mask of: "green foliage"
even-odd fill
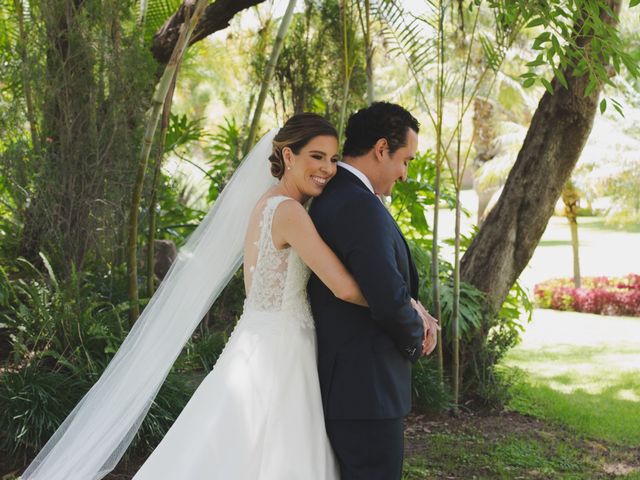
[[[99,273],[74,273],[69,279],[59,280],[44,257],[49,274],[44,276],[22,258],[10,271],[0,268],[0,339],[8,334],[9,346],[7,353],[0,345],[0,410],[7,413],[0,416],[0,452],[12,454],[16,465],[20,465],[38,451],[99,377],[128,332],[125,327],[127,302],[117,300],[126,296],[126,271],[122,268],[107,269]],[[149,411],[128,453],[144,455],[154,448],[177,417],[195,389],[202,375],[189,373],[193,370],[210,371],[227,341],[223,333],[207,333],[189,342],[177,365],[189,370],[170,373]]]
[[[195,338],[189,341],[185,348],[185,353],[179,367],[182,369],[187,368],[191,370],[202,370],[207,373],[210,372],[221,354],[228,339],[225,333],[221,331],[205,331],[199,338]]]
[[[175,13],[182,2],[181,0],[136,0],[136,6],[138,9],[138,23],[142,24],[144,40],[145,44],[149,44],[152,40],[154,35],[167,20]],[[143,10],[142,5],[147,7]]]
[[[404,10],[400,2],[389,0],[374,3],[373,13],[380,20],[383,26],[381,33],[388,45],[389,53],[403,58],[414,73],[421,72],[430,64],[434,62],[437,55],[437,36],[427,34],[425,30],[432,32],[438,29],[440,21],[438,6],[431,2],[426,5],[427,13],[420,17],[408,15]]]
[[[460,338],[469,343],[477,333],[481,326],[483,316],[484,294],[471,285],[461,281],[460,286],[459,325]],[[453,338],[452,322],[453,306],[453,279],[449,279],[441,284],[440,291],[441,310],[442,314],[440,319],[443,330],[443,337],[447,342],[451,342]]]
[[[464,382],[463,389],[470,396],[492,405],[502,404],[506,401],[508,388],[511,380],[508,376],[498,374],[495,368],[500,359],[514,346],[518,343],[523,330],[521,312],[526,312],[531,317],[532,306],[526,293],[519,284],[514,285],[500,311],[496,313],[486,312],[484,294],[470,284],[460,282],[460,299],[459,324],[462,349],[461,367]],[[390,210],[406,235],[419,275],[419,298],[428,309],[433,308],[431,270],[432,266],[431,241],[431,230],[425,216],[426,210],[432,207],[435,198],[433,188],[435,173],[433,153],[429,151],[425,154],[419,154],[411,163],[407,182],[398,183],[395,187],[390,205]],[[450,363],[452,335],[453,285],[453,265],[444,259],[439,259],[440,284],[441,320],[446,369]],[[414,377],[422,396],[429,399],[427,403],[444,407],[446,403],[444,393],[438,381],[434,383],[432,364],[427,368],[414,366]],[[451,181],[443,181],[441,198],[448,208],[455,208],[455,195]],[[465,251],[472,239],[464,235],[461,239],[461,250]],[[454,239],[446,239],[446,243],[452,244]]]
[[[585,97],[604,84],[613,85],[610,74],[603,65],[603,61],[610,63],[617,74],[623,73],[623,68],[632,77],[638,77],[639,72],[638,67],[631,54],[626,51],[619,35],[617,27],[610,25],[602,19],[604,15],[612,17],[616,16],[606,4],[589,0],[582,0],[568,3],[555,0],[548,0],[541,2],[519,2],[512,7],[520,9],[527,20],[526,29],[533,29],[536,33],[531,49],[538,52],[535,59],[527,63],[528,71],[521,75],[525,87],[529,87],[539,82],[552,94],[554,89],[545,77],[546,69],[550,67],[559,84],[565,88],[569,88],[565,71],[577,77],[588,75],[588,82],[585,92]],[[603,112],[607,107],[606,102],[600,105]],[[584,48],[588,41],[589,47]]]
[[[7,229],[12,257],[24,256],[32,262],[38,262],[38,251],[47,251],[51,262],[64,277],[70,273],[71,263],[81,270],[86,257],[90,261],[99,257],[106,262],[117,262],[122,252],[121,238],[135,165],[130,160],[135,157],[143,119],[154,81],[154,64],[150,53],[141,41],[132,2],[83,2],[71,8],[71,2],[31,2],[4,0],[2,22],[8,22],[11,30],[18,32],[21,17],[15,7],[22,5],[24,28],[21,34],[5,37],[0,47],[0,130],[4,132],[0,145],[1,182],[8,182],[0,190],[1,200],[12,206],[9,217],[12,228]],[[69,14],[63,22],[60,17],[60,11]],[[54,42],[55,38],[64,38],[65,42]]]
[[[165,145],[165,154],[174,151],[198,141],[206,137],[202,124],[204,119],[197,119],[193,120],[188,118],[186,114],[180,115],[170,114],[170,119],[166,134]]]
[[[445,385],[441,383],[437,366],[437,362],[431,357],[420,359],[412,367],[412,382],[413,404],[419,411],[430,412],[439,412],[444,410],[449,407],[451,399]]]
[[[207,150],[207,155],[209,167],[206,173],[210,181],[208,195],[208,201],[211,202],[215,201],[239,164],[242,158],[242,147],[244,140],[245,133],[233,118],[224,118],[224,125],[219,125],[217,133],[211,135],[211,142]]]
[[[165,380],[149,410],[126,455],[146,455],[154,449],[169,429],[185,406],[197,387],[182,374],[171,372]]]
[[[435,201],[435,159],[433,151],[429,150],[423,153],[418,153],[414,159],[409,164],[407,181],[395,184],[389,209],[396,221],[407,238],[420,242],[424,249],[431,245],[430,240],[431,228],[425,216],[428,208],[433,206]],[[449,208],[453,208],[455,204],[455,194],[452,183],[446,179],[441,184],[440,199]]]
[[[276,67],[275,80],[271,93],[275,105],[276,117],[282,122],[292,114],[302,111],[316,112],[331,120],[335,126],[339,124],[344,88],[345,63],[343,18],[339,0],[305,0],[305,11],[294,15]],[[356,35],[356,27],[352,18],[347,18],[348,55],[346,68],[350,71],[347,112],[356,110],[366,104],[365,48],[362,39]],[[268,21],[258,33],[252,52],[250,73],[254,84],[259,84],[268,59],[269,47],[275,36],[273,21]],[[322,65],[332,67],[322,69]],[[352,11],[351,4],[346,7]]]
[[[49,272],[46,277],[24,259],[18,259],[14,266],[0,270],[0,290],[2,294],[0,305],[0,332],[6,332],[9,339],[9,348],[0,359],[2,373],[0,377],[0,410],[9,414],[0,416],[0,450],[15,455],[15,461],[23,460],[37,452],[99,376],[126,334],[123,325],[127,321],[122,316],[126,308],[126,303],[115,304],[101,292],[108,291],[109,287],[96,288],[97,278],[87,273],[80,274],[74,270],[68,279],[58,280],[45,256],[41,258]]]
[[[120,317],[128,307],[126,302],[115,305],[95,291],[89,274],[80,274],[73,270],[69,279],[60,284],[51,270],[48,279],[24,259],[19,259],[18,264],[30,274],[30,278],[21,278],[11,281],[5,271],[0,279],[3,289],[10,300],[1,312],[2,327],[10,333],[11,345],[10,363],[17,366],[34,363],[39,363],[54,371],[64,371],[69,375],[95,374],[103,369],[111,355],[116,351],[124,336],[125,319]]]
[[[0,376],[0,407],[3,413],[0,417],[0,451],[10,455],[17,466],[22,466],[26,460],[41,448],[91,385],[86,377],[42,369],[38,363],[30,363],[24,369],[4,371]]]
[[[294,113],[316,111],[316,107],[323,103],[323,78],[326,72],[322,69],[317,67],[319,59],[326,56],[325,50],[330,38],[318,29],[322,7],[321,2],[313,1],[306,1],[304,12],[294,15],[275,70],[275,78],[279,86],[280,100],[283,104],[283,111]]]
[[[190,206],[192,202],[191,195],[191,190],[182,183],[179,178],[162,173],[158,193],[158,210],[156,214],[157,222],[157,239],[165,239],[174,241],[178,247],[183,244],[188,236],[199,224],[206,212]],[[146,215],[141,215],[141,220],[146,220]]]
[[[525,324],[531,320],[533,307],[525,290],[516,282],[510,291],[500,311],[496,314],[492,314],[483,310],[483,319],[482,323],[465,349],[463,360],[463,386],[468,395],[486,405],[491,406],[504,406],[510,397],[509,387],[516,381],[516,377],[510,372],[500,370],[499,363],[511,349],[520,343]]]

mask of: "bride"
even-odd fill
[[[243,314],[213,372],[203,382],[171,429],[133,479],[137,480],[174,479],[227,479],[320,480],[338,478],[336,466],[325,431],[317,372],[314,325],[306,295],[309,266],[339,298],[363,305],[367,305],[353,278],[319,236],[303,205],[311,197],[319,195],[328,181],[335,175],[338,149],[337,132],[323,118],[312,114],[300,114],[291,118],[274,138],[271,173],[281,181],[261,197],[251,215],[244,245],[244,276],[247,295]]]
[[[206,377],[164,438],[134,477],[138,480],[174,479],[331,480],[340,476],[325,430],[316,365],[315,329],[306,295],[306,283],[311,270],[342,300],[367,306],[357,283],[320,237],[302,204],[319,194],[335,174],[338,157],[338,136],[334,126],[318,115],[307,113],[292,116],[276,134],[272,132],[263,138],[244,161],[213,208],[182,249],[171,270],[99,381],[76,407],[21,477],[25,480],[40,479],[100,479],[115,466],[129,444],[180,349],[238,265],[244,249],[244,278],[247,295],[242,315],[213,371]],[[268,180],[266,159],[270,150],[271,175],[280,181]]]

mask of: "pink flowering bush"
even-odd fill
[[[608,315],[640,316],[640,274],[630,274],[623,278],[596,277],[582,277],[582,288],[575,288],[573,279],[553,279],[537,284],[534,288],[534,299],[536,307]]]

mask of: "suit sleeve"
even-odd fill
[[[424,329],[422,321],[410,303],[410,290],[399,268],[396,250],[393,239],[397,233],[396,228],[382,206],[377,203],[377,197],[360,197],[358,202],[350,202],[344,205],[335,219],[337,230],[343,232],[336,243],[348,269],[353,275],[369,304],[372,318],[392,339],[403,355],[412,361],[420,359]]]

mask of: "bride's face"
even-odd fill
[[[338,141],[334,136],[322,136],[313,137],[296,155],[286,146],[283,150],[286,167],[284,179],[293,183],[302,194],[308,197],[314,197],[320,195],[328,182],[336,173],[338,157]]]

